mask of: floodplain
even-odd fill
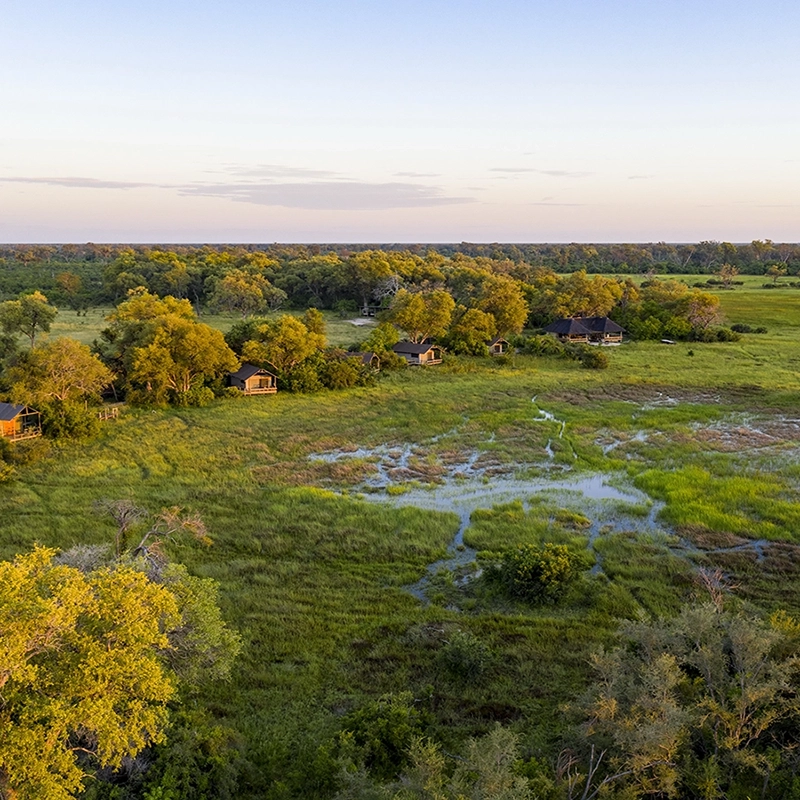
[[[487,358],[449,358],[442,366],[383,375],[374,387],[316,394],[224,399],[203,408],[128,410],[90,443],[37,444],[17,480],[0,489],[0,556],[8,558],[37,542],[58,548],[109,542],[114,526],[94,510],[102,499],[129,499],[150,509],[179,506],[201,514],[215,543],[210,546],[176,543],[173,556],[199,575],[218,580],[224,617],[243,635],[244,648],[230,683],[195,687],[192,702],[226,729],[243,763],[238,797],[249,798],[330,797],[334,791],[336,740],[342,718],[368,700],[408,691],[425,710],[431,734],[452,747],[501,723],[518,733],[525,758],[551,759],[571,724],[561,709],[585,689],[592,649],[613,642],[620,622],[670,614],[702,595],[698,570],[721,570],[741,601],[764,611],[800,612],[800,294],[747,287],[720,293],[728,321],[768,327],[731,344],[631,342],[609,350],[610,368],[592,371],[568,361],[518,356],[500,363]],[[509,546],[546,542],[565,544],[581,556],[582,575],[558,604],[533,606],[501,596],[481,579],[483,565]],[[443,671],[437,654],[453,631],[465,631],[484,643],[493,657],[483,678],[466,683]]]

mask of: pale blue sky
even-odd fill
[[[593,241],[800,240],[800,2],[542,0],[531,2],[211,2],[60,2],[0,2],[0,241],[255,241]]]

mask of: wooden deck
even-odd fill
[[[42,432],[40,428],[32,428],[20,432],[8,434],[4,434],[3,437],[13,442],[36,438],[42,435]]]
[[[243,394],[246,396],[251,395],[272,394],[277,393],[277,387],[273,386],[274,387],[252,388],[243,390]]]

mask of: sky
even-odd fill
[[[800,4],[795,0],[384,0],[226,0],[0,0],[0,242],[584,242],[800,241]]]

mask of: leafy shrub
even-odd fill
[[[663,338],[664,334],[664,327],[662,322],[653,315],[644,319],[633,319],[629,321],[627,327],[631,338],[638,340],[657,340]]]
[[[521,353],[528,355],[543,356],[553,356],[570,357],[567,350],[563,344],[553,336],[546,334],[540,334],[527,337],[520,337],[515,343]]]
[[[339,737],[339,748],[341,755],[348,756],[356,763],[361,762],[369,770],[373,777],[379,780],[394,779],[407,762],[409,750],[414,741],[424,733],[423,716],[413,705],[413,698],[409,691],[395,695],[390,694],[357,709],[344,718],[342,732]]]
[[[202,407],[207,405],[215,399],[215,395],[212,389],[206,386],[199,386],[192,388],[180,397],[180,405],[192,406],[197,407]]]
[[[342,299],[333,304],[333,309],[341,319],[345,319],[350,317],[358,312],[358,307],[355,301],[351,299]]]
[[[504,552],[500,568],[500,577],[508,592],[513,596],[533,602],[554,601],[561,597],[571,582],[578,576],[578,559],[566,546],[548,543],[542,548],[535,545],[527,545]]]
[[[718,341],[723,342],[733,342],[741,340],[741,334],[726,327],[722,327],[716,330],[716,336]]]
[[[731,325],[730,329],[738,333],[745,333],[764,334],[768,332],[767,327],[761,326],[753,327],[747,324],[741,323],[738,323]]]
[[[609,360],[608,355],[597,347],[587,347],[582,353],[580,359],[582,366],[588,369],[606,369],[609,365]]]
[[[294,367],[284,375],[284,385],[280,388],[285,388],[292,392],[309,393],[321,390],[324,386],[320,380],[317,365],[313,363],[309,360],[302,362]]]
[[[97,434],[101,425],[95,409],[85,407],[83,403],[72,401],[61,401],[55,400],[40,406],[42,417],[42,431],[51,438],[89,438]]]
[[[477,682],[484,676],[491,664],[492,658],[491,650],[478,638],[469,632],[456,631],[438,653],[438,663],[451,677],[464,682]]]
[[[326,388],[333,389],[343,389],[352,387],[361,383],[361,376],[359,367],[354,363],[356,359],[332,359],[325,364],[320,371],[319,376],[322,383]]]

